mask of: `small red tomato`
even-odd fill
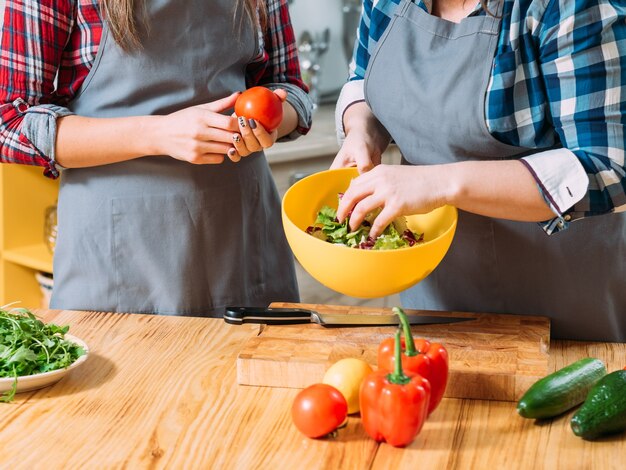
[[[260,123],[269,133],[279,126],[283,118],[283,109],[281,100],[275,93],[265,87],[257,86],[244,91],[236,100],[234,109],[237,116],[242,116],[248,119],[253,119]]]
[[[331,385],[321,383],[310,386],[299,392],[294,401],[292,407],[292,418],[295,425],[305,436],[312,438],[316,438],[324,436],[332,432],[346,420],[348,407],[345,399],[341,392]]]

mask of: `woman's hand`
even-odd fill
[[[377,146],[372,143],[365,132],[353,130],[346,137],[340,150],[334,159],[330,168],[333,169],[349,167],[357,167],[359,173],[365,173],[381,163],[381,152],[377,150]]]
[[[265,149],[272,147],[278,138],[278,126],[275,130],[268,131],[259,123],[253,119],[247,119],[241,116],[237,117],[234,113],[232,116],[237,119],[238,127],[236,133],[232,134],[231,139],[234,149],[229,152],[228,156],[232,161],[237,162],[242,158]],[[274,91],[283,104],[286,100],[287,94],[286,90],[279,89]]]
[[[420,166],[378,165],[373,169],[359,176],[353,180],[341,199],[337,212],[338,221],[342,221],[350,214],[350,226],[352,230],[356,229],[362,222],[368,213],[379,207],[383,209],[373,222],[370,234],[372,238],[378,237],[389,223],[399,216],[421,213],[426,213],[445,204],[445,196],[443,192],[446,187],[443,181],[441,167],[436,165],[428,166]]]
[[[158,148],[158,154],[170,155],[174,158],[196,164],[217,164],[222,163],[229,150],[234,150],[232,143],[232,133],[238,130],[236,119],[221,113],[233,107],[239,93],[234,93],[228,97],[205,104],[191,107],[161,117]]]
[[[376,118],[369,107],[365,102],[358,102],[351,105],[344,111],[343,120],[346,136],[342,146],[330,168],[357,167],[359,173],[367,172],[381,163],[382,154],[389,144],[391,139],[389,134]]]

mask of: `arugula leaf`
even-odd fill
[[[65,339],[64,335],[69,331],[69,325],[61,326],[53,324],[45,324],[27,309],[13,309],[9,311],[0,308],[0,377],[10,377],[14,379],[12,389],[1,396],[0,401],[9,402],[13,400],[17,389],[17,377],[36,374],[64,368],[69,366],[85,353],[83,348]]]
[[[37,360],[37,356],[34,351],[29,348],[22,345],[18,349],[14,351],[10,358],[6,361],[7,364],[18,363],[29,361],[34,362]]]

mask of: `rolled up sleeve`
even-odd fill
[[[17,0],[6,3],[0,55],[0,162],[42,166],[45,175],[54,178],[59,176],[59,166],[55,163],[56,119],[71,114],[68,109],[52,103],[55,90],[55,79],[61,60],[62,51],[66,44],[74,21],[74,8],[71,2],[62,2],[55,0],[46,0],[38,2]]]
[[[546,202],[554,213],[556,217],[553,223],[558,228],[564,228],[574,218],[583,217],[569,212],[573,206],[584,198],[589,186],[589,179],[580,161],[570,150],[562,148],[538,153],[521,159],[535,179]]]
[[[298,116],[298,123],[296,129],[288,135],[282,137],[279,141],[287,141],[294,140],[308,132],[312,124],[313,108],[313,103],[308,93],[308,88],[302,80],[298,58],[296,41],[289,13],[287,0],[268,0],[267,4],[267,24],[265,32],[259,35],[260,49],[257,56],[248,66],[246,70],[246,78],[248,86],[261,85],[273,90],[280,88],[287,92],[287,102],[293,106]]]

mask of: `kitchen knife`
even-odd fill
[[[374,314],[370,315],[360,314],[335,314],[321,313],[306,309],[292,308],[227,307],[224,314],[224,320],[230,324],[256,323],[281,325],[294,324],[317,323],[323,326],[348,326],[352,327],[363,326],[375,326],[398,325],[399,321],[397,315],[391,314]],[[413,315],[407,314],[408,322],[413,325],[446,324],[475,320],[475,318],[420,315]]]

